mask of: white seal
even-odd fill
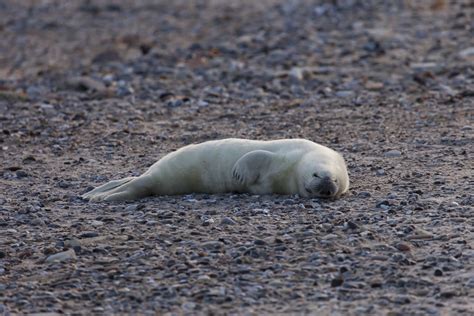
[[[231,192],[259,194],[298,194],[303,197],[313,197],[336,198],[348,191],[349,179],[345,162],[340,154],[329,148],[304,139],[286,139],[270,141],[261,141],[241,139],[223,139],[186,146],[161,158],[139,177],[130,177],[109,182],[83,195],[83,198],[93,201],[116,201],[131,200],[153,195],[175,195],[195,193],[222,193]]]

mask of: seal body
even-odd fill
[[[348,191],[349,181],[346,165],[341,155],[332,149],[304,139],[286,139],[270,141],[261,141],[232,138],[212,141],[186,146],[161,158],[140,176],[111,181],[83,195],[83,198],[93,201],[112,201],[131,200],[152,195],[174,195],[196,193],[220,193],[233,192],[259,194],[298,194],[303,197],[320,197],[335,198]]]

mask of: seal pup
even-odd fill
[[[176,195],[196,193],[221,193],[232,192],[258,194],[278,194],[289,195],[298,194],[303,197],[338,198],[349,189],[349,178],[345,162],[342,156],[332,149],[305,139],[287,139],[264,141],[230,138],[185,146],[174,152],[165,155],[140,176],[111,181],[86,193],[82,197],[91,201],[117,201],[132,200],[154,195]]]

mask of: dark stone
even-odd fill
[[[95,232],[89,231],[91,232],[85,232],[81,233],[79,237],[82,238],[91,238],[99,236],[100,235],[96,232]]]
[[[331,286],[333,287],[337,287],[341,286],[344,282],[343,278],[340,276],[337,277],[331,280]]]

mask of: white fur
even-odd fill
[[[222,139],[184,147],[165,156],[154,164],[143,175],[109,182],[83,195],[83,197],[92,201],[104,200],[109,201],[130,200],[152,195],[171,195],[195,193],[207,193],[246,192],[254,194],[298,194],[304,197],[320,196],[322,182],[324,177],[325,188],[329,188],[325,197],[338,197],[349,189],[349,180],[345,163],[341,155],[329,148],[304,139],[287,139],[271,141],[260,141],[241,139]]]

